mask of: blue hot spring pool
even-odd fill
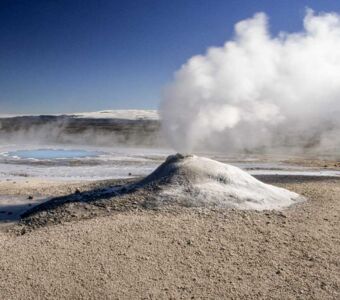
[[[95,157],[103,154],[103,152],[97,151],[84,150],[70,149],[35,149],[33,150],[19,150],[7,152],[7,156],[16,157],[23,159],[36,159],[40,160],[61,159],[74,159],[88,157]]]

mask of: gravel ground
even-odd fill
[[[281,212],[265,212],[178,208],[154,210],[136,208],[128,211],[114,210],[110,214],[93,216],[89,219],[68,220],[59,224],[40,227],[23,235],[17,235],[13,232],[0,232],[0,299],[258,299],[340,299],[340,180],[331,178],[271,177],[265,176],[262,180],[290,189],[307,197],[308,201]]]

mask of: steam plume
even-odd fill
[[[305,30],[294,33],[281,33],[274,37],[269,34],[267,16],[263,13],[257,13],[252,18],[241,21],[235,25],[235,36],[222,47],[210,47],[206,54],[194,56],[176,72],[174,80],[165,90],[160,110],[165,132],[172,145],[178,150],[187,151],[208,149],[221,150],[251,150],[287,147],[336,151],[340,150],[340,15],[333,13],[324,13],[316,14],[308,8],[303,22]]]

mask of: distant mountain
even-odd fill
[[[107,110],[92,112],[69,113],[61,114],[4,114],[0,114],[0,119],[4,118],[25,117],[51,116],[57,117],[60,116],[65,116],[79,118],[102,119],[113,119],[136,120],[159,120],[159,115],[157,110],[150,110],[128,109],[124,110],[118,109],[120,110]]]
[[[147,146],[164,144],[161,136],[159,116],[157,110],[107,110],[105,111],[78,113],[58,115],[32,115],[28,116],[20,115],[0,115],[0,142],[24,142],[57,143],[86,144],[107,146],[120,145]]]

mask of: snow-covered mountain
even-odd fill
[[[159,115],[157,110],[136,110],[130,109],[126,110],[108,110],[93,112],[87,112],[70,114],[78,118],[93,118],[97,119],[102,118],[119,119],[132,120],[157,120],[159,119]]]

